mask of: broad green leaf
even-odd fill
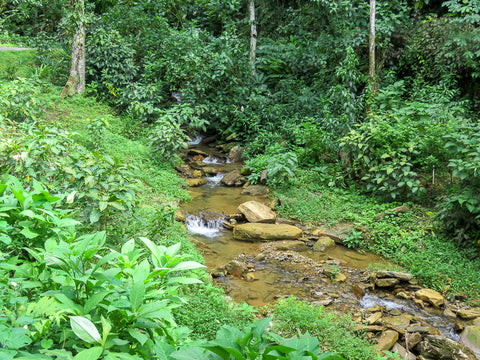
[[[108,202],[108,206],[109,205],[117,209],[122,211],[126,210],[124,206],[119,202]]]
[[[344,358],[336,354],[332,353],[326,353],[321,355],[316,359],[319,360],[345,360]]]
[[[106,320],[102,314],[101,318],[102,328],[102,344],[104,347],[107,340],[108,335],[109,335],[112,328],[112,325],[108,322],[107,318]]]
[[[101,215],[99,211],[97,209],[93,208],[90,213],[89,219],[90,223],[91,224],[95,223],[99,221]]]
[[[149,336],[137,329],[128,329],[128,333],[136,340],[143,346],[149,339]]]
[[[179,277],[172,277],[174,278],[170,278],[167,282],[167,284],[187,284],[185,285],[194,284],[199,284],[204,283],[200,280],[195,278]]]
[[[30,239],[36,238],[40,234],[36,233],[29,228],[28,227],[23,229],[19,232],[27,238]]]
[[[7,189],[8,185],[4,184],[0,184],[0,196],[3,195],[4,191]]]
[[[97,329],[93,323],[88,319],[84,317],[78,316],[71,316],[70,321],[71,327],[75,334],[81,339],[89,343],[101,342],[101,337]],[[100,353],[98,356],[100,356],[101,352]]]
[[[179,271],[196,269],[201,268],[205,268],[205,266],[197,262],[193,261],[185,261],[177,264],[173,267],[171,271]]]
[[[80,352],[75,356],[73,360],[96,360],[101,356],[103,352],[103,348],[99,346],[84,350]]]
[[[170,354],[170,357],[177,360],[208,360],[212,358],[205,354],[205,351],[199,348],[192,348],[190,349],[180,350],[176,352]],[[229,353],[225,353],[225,357],[222,358],[224,359],[229,359],[228,354]]]
[[[131,287],[129,296],[131,304],[131,308],[133,312],[136,312],[141,304],[142,304],[145,294],[145,286],[143,282],[137,282]]]
[[[103,212],[107,207],[108,206],[108,202],[104,201],[100,201],[99,204],[99,208],[100,212]]]
[[[84,313],[87,314],[97,306],[105,297],[106,296],[112,292],[110,291],[102,291],[91,295],[85,303],[84,309]]]

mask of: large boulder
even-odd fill
[[[238,163],[242,162],[243,158],[243,155],[245,151],[245,147],[235,146],[234,146],[229,152],[228,158],[234,163]]]
[[[440,307],[440,306],[444,305],[445,301],[443,296],[441,294],[434,290],[430,289],[421,289],[415,292],[415,294],[416,298],[427,302],[436,307]]]
[[[246,179],[242,174],[241,176],[240,170],[234,170],[230,172],[226,174],[225,174],[221,181],[224,185],[229,186],[241,186],[246,183]]]
[[[480,355],[480,327],[476,326],[467,326],[463,331],[460,337],[460,343],[466,346],[472,350],[477,353],[477,356]]]
[[[266,205],[260,202],[256,201],[248,201],[238,206],[238,210],[243,213],[246,218],[249,222],[256,223],[274,223],[276,218],[276,214]]]
[[[313,248],[314,251],[323,252],[327,251],[327,250],[335,247],[335,241],[329,237],[325,236],[321,236],[314,245]]]
[[[294,226],[282,224],[249,223],[248,223],[235,226],[233,233],[235,239],[246,241],[257,241],[280,240],[295,240],[301,237],[302,233],[302,230]]]
[[[399,338],[399,334],[395,331],[391,330],[387,330],[383,332],[382,332],[379,338],[378,337],[378,342],[377,346],[380,351],[390,350],[394,345],[398,339]]]
[[[405,281],[407,282],[413,279],[413,275],[408,273],[393,271],[387,271],[381,270],[383,271],[377,271],[376,273],[376,277],[379,278],[395,278],[400,280],[401,281]]]
[[[479,310],[467,309],[462,309],[457,312],[457,316],[463,319],[468,320],[472,320],[480,317],[480,312]]]
[[[200,186],[206,184],[207,180],[203,178],[195,178],[193,179],[185,179],[186,182],[189,187],[195,187]]]
[[[473,351],[469,349],[465,346],[443,336],[427,335],[421,343],[417,346],[420,354],[424,359],[435,360],[439,359],[450,360],[475,360],[477,359]]]

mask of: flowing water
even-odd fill
[[[335,302],[339,307],[345,306],[346,312],[353,307],[347,307],[353,304],[357,308],[366,308],[379,305],[389,309],[397,308],[404,312],[421,317],[425,321],[440,330],[443,335],[458,341],[458,336],[453,329],[454,324],[434,312],[420,309],[407,300],[385,299],[368,294],[359,299],[353,294],[351,286],[346,286],[339,292],[338,285],[319,277],[305,275],[301,266],[272,259],[255,261],[254,255],[258,254],[263,243],[251,243],[234,240],[232,231],[222,228],[223,216],[209,221],[202,220],[201,213],[205,211],[212,211],[222,214],[236,214],[241,203],[252,200],[268,202],[267,198],[263,196],[242,195],[242,188],[221,186],[220,181],[225,173],[238,167],[237,165],[228,163],[223,159],[210,156],[208,161],[220,170],[220,174],[207,178],[207,184],[189,190],[193,201],[182,206],[182,210],[188,214],[185,225],[193,238],[202,244],[206,266],[220,277],[216,280],[227,288],[231,297],[238,302],[246,302],[252,305],[261,306],[272,302],[279,297],[292,295],[301,298],[311,297],[319,291],[327,293],[336,286],[335,292],[340,296]],[[356,269],[365,269],[373,265],[386,267],[390,264],[380,257],[373,254],[358,252],[338,245],[327,253],[308,251],[301,254],[318,262],[338,258],[343,266]],[[238,257],[244,257],[255,266],[255,280],[250,282],[240,278],[222,276],[218,269]]]

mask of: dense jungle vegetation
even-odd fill
[[[256,0],[257,45],[255,63],[250,63],[250,25],[247,0],[89,0],[85,1],[87,90],[83,94],[61,99],[59,95],[69,76],[72,37],[78,22],[69,3],[63,0],[0,0],[0,45],[29,47],[33,50],[0,52],[0,275],[0,359],[381,359],[346,318],[337,319],[322,309],[290,298],[262,310],[225,301],[223,292],[211,285],[201,257],[174,216],[179,203],[190,198],[172,167],[180,161],[178,154],[194,134],[218,135],[218,142],[232,142],[246,147],[245,164],[251,182],[259,182],[262,171],[267,169],[267,183],[279,201],[278,212],[307,224],[350,222],[357,229],[345,240],[348,246],[374,251],[389,258],[419,278],[423,283],[446,294],[461,294],[474,305],[479,305],[480,177],[480,137],[478,115],[480,108],[480,0],[377,1],[375,82],[369,81],[369,3],[356,0]],[[413,210],[399,214],[389,213],[389,209],[407,203]]]

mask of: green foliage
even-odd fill
[[[35,81],[36,80],[24,79],[19,79],[9,82],[0,84],[0,124],[7,120],[17,122],[32,121],[42,113],[45,103],[39,98],[40,89]]]
[[[359,125],[342,139],[342,148],[351,158],[352,164],[347,170],[353,178],[359,178],[366,182],[366,189],[385,199],[410,199],[424,192],[426,184],[421,182],[421,172],[433,173],[436,169],[439,174],[445,170],[449,155],[443,145],[443,136],[456,131],[467,121],[462,117],[463,109],[462,105],[451,101],[452,93],[447,91],[443,92],[438,88],[430,88],[430,97],[436,97],[437,102],[433,105],[425,101],[411,100],[401,100],[405,90],[404,82],[400,81],[379,91],[374,103],[375,109],[365,122]],[[417,93],[411,99],[418,99],[417,95],[422,95]]]
[[[260,183],[262,172],[266,171],[267,184],[270,186],[277,187],[283,185],[288,185],[291,180],[295,178],[295,170],[297,169],[298,163],[297,157],[295,153],[291,151],[285,151],[285,149],[278,145],[269,147],[264,155],[260,155],[255,158],[248,160],[245,165],[245,169],[251,172],[247,179],[253,183]]]
[[[137,187],[131,179],[130,166],[120,163],[117,159],[95,153],[90,153],[74,142],[74,134],[58,129],[32,125],[24,138],[8,139],[1,143],[0,156],[2,160],[2,170],[18,177],[24,184],[28,184],[32,179],[43,183],[50,191],[69,192],[67,203],[74,203],[81,206],[79,212],[82,219],[86,219],[91,225],[102,220],[99,225],[104,226],[107,218],[133,208],[135,204],[135,192]]]
[[[105,247],[105,233],[96,233],[65,241],[48,239],[42,249],[27,249],[36,262],[15,263],[15,257],[1,267],[2,272],[12,271],[14,277],[4,282],[14,284],[16,291],[24,295],[22,300],[16,297],[17,302],[6,299],[1,306],[10,315],[4,323],[33,325],[20,333],[16,342],[7,342],[7,335],[1,335],[6,349],[12,350],[23,349],[18,355],[43,353],[51,355],[55,352],[77,353],[76,358],[92,358],[94,352],[96,358],[109,359],[123,356],[129,359],[150,359],[153,353],[155,341],[165,341],[174,344],[183,330],[174,331],[175,324],[171,310],[183,302],[176,295],[178,285],[200,283],[196,277],[180,276],[184,272],[204,267],[177,254],[180,244],[169,247],[158,246],[146,238],[139,238],[144,247],[138,248],[133,240],[126,242],[118,252]],[[21,288],[13,279],[23,282]],[[21,326],[9,328],[14,332]],[[103,330],[101,336],[97,326]],[[86,344],[81,345],[78,338]],[[13,356],[18,351],[12,351]]]
[[[444,136],[448,142],[444,145],[449,151],[452,157],[448,165],[452,170],[452,175],[459,181],[456,181],[448,194],[439,205],[440,209],[440,219],[448,234],[453,236],[458,243],[471,245],[473,243],[479,244],[480,240],[480,229],[479,225],[480,213],[480,199],[479,195],[480,185],[480,179],[478,171],[478,166],[480,159],[480,136],[478,124],[471,124],[462,131]]]
[[[78,222],[67,217],[68,212],[63,209],[57,209],[57,206],[62,197],[52,195],[38,182],[34,181],[32,184],[33,190],[29,191],[25,190],[16,178],[7,176],[4,183],[0,184],[1,195],[0,200],[0,217],[3,219],[0,222],[0,241],[3,243],[1,247],[2,251],[11,251],[19,255],[18,251],[25,247],[35,247],[42,246],[45,241],[50,238],[56,238],[65,240],[74,235],[74,227]]]
[[[180,150],[187,147],[186,141],[190,138],[181,127],[180,124],[173,121],[167,116],[163,116],[157,120],[150,136],[149,137],[150,142],[149,144],[157,160],[166,160],[173,164],[173,163],[178,162],[178,154]]]
[[[321,351],[320,344],[317,338],[307,333],[302,337],[286,339],[278,335],[266,331],[270,324],[271,318],[266,318],[256,322],[242,331],[232,326],[224,325],[217,333],[216,338],[212,341],[193,348],[184,349],[174,352],[170,352],[170,357],[174,359],[180,359],[193,358],[201,360],[214,359],[223,359],[227,360],[234,359],[261,359],[265,360],[282,359],[301,359],[324,360],[342,360],[343,358],[337,355],[330,353],[320,354]],[[205,348],[207,351],[201,351],[200,348]]]
[[[348,316],[338,317],[336,315],[327,313],[323,307],[319,307],[293,298],[288,298],[279,301],[273,308],[273,330],[279,332],[284,336],[291,336],[296,334],[305,332],[310,333],[317,337],[323,349],[333,351],[348,360],[365,359],[377,360],[382,359],[381,355],[377,354],[372,348],[365,343],[361,336],[355,334],[354,325]]]

